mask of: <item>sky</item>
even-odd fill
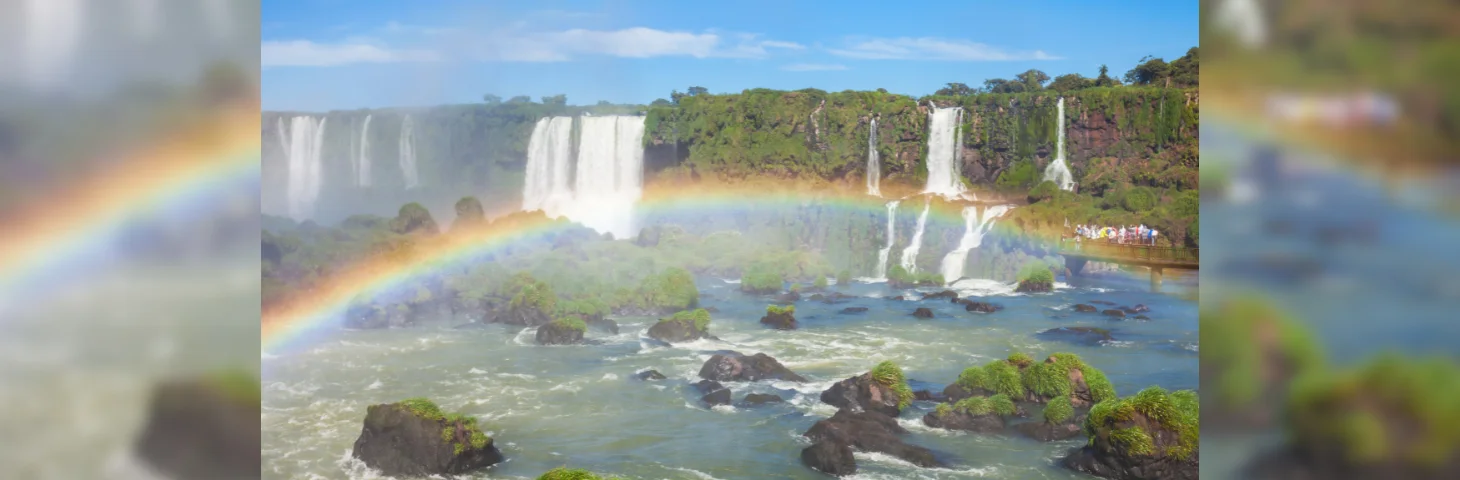
[[[263,107],[267,110],[318,111],[481,102],[485,95],[542,97],[565,93],[570,104],[621,103],[643,104],[698,85],[713,93],[733,93],[752,88],[887,91],[918,96],[930,94],[952,81],[979,87],[987,78],[1008,78],[1034,67],[1053,77],[1070,72],[1095,77],[1102,63],[1118,78],[1148,54],[1172,61],[1199,43],[1198,1],[999,1],[943,0],[921,1],[916,5],[848,0],[829,2],[739,0],[733,2],[641,1],[501,1],[262,0],[261,47]]]

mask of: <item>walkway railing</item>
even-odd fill
[[[1133,260],[1174,262],[1199,264],[1199,248],[1170,247],[1130,244],[1124,244],[1100,241],[1089,241],[1075,242],[1071,239],[1064,239],[1061,250],[1085,255],[1118,258],[1125,258]]]

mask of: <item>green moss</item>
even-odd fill
[[[1005,361],[997,360],[986,365],[984,375],[985,383],[978,387],[1014,398],[1023,398],[1025,390],[1020,378],[1020,373],[1015,366]]]
[[[952,407],[947,403],[939,403],[935,408],[935,415],[942,417],[948,415],[952,413]]]
[[[1009,416],[1014,414],[1016,409],[1014,402],[1007,395],[1001,394],[997,394],[988,398],[991,409],[994,413],[1003,416]]]
[[[443,420],[445,416],[440,408],[430,400],[419,397],[402,400],[399,404],[416,416],[430,420]]]
[[[610,478],[601,477],[587,470],[581,469],[569,469],[566,467],[559,467],[551,470],[538,477],[537,480],[617,480],[617,477],[608,477]]]
[[[898,405],[899,409],[908,407],[913,397],[912,391],[906,382],[904,374],[900,367],[895,363],[889,360],[877,364],[871,371],[873,379],[878,383],[886,387],[892,388],[898,399]]]
[[[1110,437],[1115,444],[1123,447],[1125,451],[1133,455],[1151,455],[1155,452],[1155,447],[1149,435],[1143,430],[1137,427],[1130,427],[1110,431]]]
[[[1199,316],[1203,365],[1216,373],[1213,389],[1219,402],[1226,408],[1241,408],[1251,405],[1259,399],[1265,390],[1274,386],[1265,384],[1261,377],[1265,359],[1271,354],[1282,358],[1297,376],[1322,367],[1324,363],[1323,356],[1318,345],[1306,328],[1270,302],[1256,296],[1244,296],[1222,302],[1213,307],[1202,308]],[[1269,345],[1253,339],[1271,338],[1276,341]]]
[[[1046,421],[1051,424],[1060,424],[1070,419],[1073,415],[1073,408],[1068,396],[1057,396],[1049,401],[1044,408],[1043,416]]]
[[[953,409],[974,416],[985,415],[991,413],[993,409],[988,397],[975,396],[966,398],[959,401],[953,405]]]
[[[1060,352],[1050,355],[1063,371],[1076,370],[1080,371],[1095,403],[1115,398],[1116,396],[1113,386],[1103,372],[1085,363],[1081,358],[1074,354],[1065,352]]]
[[[1133,396],[1101,402],[1093,406],[1086,421],[1085,430],[1092,442],[1104,432],[1118,445],[1135,455],[1153,455],[1161,453],[1170,458],[1185,459],[1195,452],[1199,445],[1199,401],[1195,392],[1189,391],[1168,392],[1162,388],[1153,386],[1145,389]],[[1164,452],[1159,452],[1151,442],[1151,435],[1139,427],[1126,423],[1133,421],[1138,414],[1146,418],[1153,427],[1165,429],[1177,434],[1177,444],[1166,447]]]
[[[1053,285],[1054,279],[1053,273],[1049,270],[1048,265],[1042,262],[1032,262],[1022,267],[1017,276],[1018,282],[1033,282],[1039,284],[1046,284]]]
[[[564,327],[582,332],[586,332],[587,326],[583,319],[582,319],[577,316],[566,316],[554,320],[553,323],[561,327]]]
[[[1033,365],[1023,371],[1022,386],[1039,396],[1048,398],[1055,397],[1067,397],[1071,391],[1068,369],[1058,364],[1041,362]]]
[[[212,373],[206,378],[206,382],[227,397],[246,405],[260,405],[261,399],[261,384],[258,377],[251,372],[241,369],[227,369]]]
[[[766,310],[767,315],[794,314],[795,312],[795,305],[790,305],[782,306],[773,304],[768,306]]]
[[[710,323],[711,318],[709,312],[702,308],[701,309],[678,311],[669,319],[672,321],[686,322],[692,325],[694,329],[702,333],[706,331]]]
[[[981,388],[988,384],[988,377],[986,369],[981,367],[969,367],[960,373],[956,383],[966,389],[971,390]]]
[[[1021,352],[1016,352],[1009,355],[1007,359],[1008,362],[1020,368],[1028,367],[1033,364],[1034,360],[1028,354]]]
[[[475,417],[459,413],[445,413],[433,402],[424,398],[419,397],[403,400],[397,404],[416,416],[424,419],[437,421],[442,423],[441,438],[443,442],[455,442],[457,429],[463,429],[467,439],[465,443],[455,443],[453,450],[455,454],[460,455],[466,449],[468,444],[474,448],[484,448],[490,440],[479,428]]]

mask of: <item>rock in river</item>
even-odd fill
[[[368,407],[363,429],[353,448],[352,455],[370,467],[390,476],[408,476],[455,475],[489,466],[502,461],[503,457],[492,440],[477,428],[474,417],[444,414],[437,406],[425,399],[412,399],[397,403],[372,405]]]
[[[803,382],[807,380],[781,364],[774,358],[762,353],[747,356],[738,352],[730,351],[713,355],[702,367],[699,372],[700,377],[708,380],[721,381],[738,381],[783,380],[797,382]]]

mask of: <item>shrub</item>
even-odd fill
[[[828,281],[825,275],[818,275],[815,279],[813,283],[813,287],[819,289],[825,289],[828,285]]]
[[[767,307],[767,315],[794,314],[795,312],[795,305],[791,305],[781,306],[772,304]]]
[[[1017,277],[1020,282],[1028,281],[1038,283],[1047,283],[1052,284],[1054,280],[1053,274],[1045,263],[1041,262],[1031,262],[1022,267],[1018,273]]]
[[[784,281],[782,274],[768,264],[760,263],[751,266],[742,272],[741,281],[741,289],[750,292],[775,292],[780,290]]]
[[[789,292],[794,293],[799,293],[801,289],[801,287],[799,283],[792,283],[789,287]]]
[[[1042,397],[1067,397],[1071,390],[1067,369],[1058,364],[1041,362],[1031,366],[1023,372],[1022,385],[1030,391]]]
[[[903,372],[897,364],[889,360],[877,364],[871,371],[873,379],[878,383],[886,387],[892,388],[898,398],[898,405],[899,409],[904,408],[909,405],[913,397],[910,387],[908,386]]]
[[[571,316],[567,316],[559,318],[553,321],[553,323],[559,326],[568,328],[582,332],[586,332],[587,326],[583,319],[575,315]]]
[[[974,396],[963,399],[953,405],[953,409],[974,416],[993,414],[1003,416],[1013,415],[1015,411],[1015,406],[1013,402],[1008,396],[1000,394],[989,397]]]
[[[1136,187],[1126,192],[1121,201],[1122,206],[1127,210],[1131,212],[1139,213],[1148,211],[1154,208],[1156,204],[1156,196],[1148,187]]]
[[[693,308],[698,305],[699,294],[692,275],[685,269],[676,267],[667,269],[644,279],[640,286],[640,292],[646,306],[678,310]]]
[[[706,331],[710,322],[711,317],[707,310],[701,308],[690,311],[686,310],[675,313],[670,319],[674,321],[688,322],[692,324],[695,330],[702,332]]]
[[[543,282],[534,282],[523,286],[510,302],[511,308],[535,308],[546,315],[550,315],[556,311],[556,298],[550,286]]]
[[[900,265],[892,265],[887,272],[887,279],[889,283],[896,284],[912,284],[916,283],[915,277],[903,267]]]
[[[1097,438],[1099,430],[1108,430],[1109,438],[1133,455],[1153,455],[1161,453],[1170,458],[1186,459],[1199,447],[1199,403],[1195,392],[1189,391],[1168,392],[1162,388],[1153,386],[1145,389],[1133,396],[1101,402],[1092,407],[1085,424],[1085,431],[1092,440]],[[1178,436],[1176,444],[1166,446],[1163,453],[1152,443],[1150,433],[1144,430],[1135,419],[1136,413],[1144,416],[1151,427],[1169,430]],[[1120,426],[1130,422],[1126,427]]]
[[[1046,421],[1051,424],[1059,424],[1064,422],[1073,416],[1073,408],[1068,396],[1059,396],[1050,400],[1044,409],[1043,416]]]
[[[1012,398],[1023,398],[1025,390],[1020,379],[1020,373],[1014,365],[1002,360],[997,360],[985,365],[985,383],[979,387],[998,393],[1004,394]]]
[[[1023,368],[1032,365],[1034,361],[1028,354],[1021,352],[1016,352],[1009,355],[1007,359],[1008,362],[1018,367]]]
[[[849,284],[851,280],[851,274],[849,270],[843,270],[837,273],[836,279],[838,287],[843,287]]]
[[[1031,204],[1054,198],[1060,190],[1058,186],[1052,181],[1043,181],[1028,191],[1028,199]]]
[[[1183,192],[1175,198],[1172,208],[1172,213],[1180,217],[1188,218],[1198,216],[1200,212],[1200,202],[1199,191],[1193,190],[1188,190]]]

